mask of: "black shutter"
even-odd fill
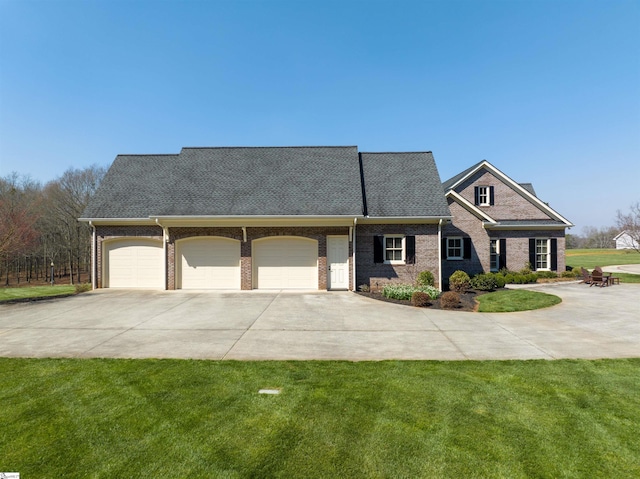
[[[447,251],[447,238],[445,237],[443,237],[441,241],[441,259],[443,260],[447,259],[448,256]]]
[[[536,240],[532,238],[530,239],[529,240],[529,262],[531,266],[531,269],[535,271],[536,269]]]
[[[495,203],[494,190],[494,186],[490,186],[489,188],[490,200],[490,205],[494,205]]]
[[[477,207],[479,204],[479,187],[477,186],[475,187],[474,188],[474,203]]]
[[[551,268],[549,268],[553,271],[557,271],[558,267],[557,262],[557,239],[553,238],[555,239],[551,239]]]
[[[406,264],[415,264],[415,236],[405,236],[406,256]]]
[[[506,238],[505,240],[504,238],[499,240],[499,266],[498,264],[499,269],[506,268],[507,268],[507,263],[506,258],[507,260]]]
[[[374,263],[384,263],[384,253],[383,255],[384,247],[383,243],[385,238],[382,236],[374,236],[373,241],[374,239]]]
[[[471,259],[471,238],[466,237],[464,238],[463,239],[463,259]]]

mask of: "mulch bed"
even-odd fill
[[[459,306],[451,310],[456,311],[464,311],[473,312],[477,310],[478,303],[475,300],[479,295],[487,293],[483,291],[476,291],[472,290],[462,294],[460,294],[460,301]],[[356,294],[378,300],[391,303],[400,304],[412,307],[410,300],[402,300],[390,299],[383,296],[381,292],[358,292]],[[426,308],[431,309],[446,309],[441,307],[439,298],[430,302],[432,303]]]

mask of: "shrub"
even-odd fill
[[[525,276],[525,283],[536,283],[538,279],[538,277],[536,273],[531,273],[526,275]],[[555,277],[557,277],[557,275],[552,276]]]
[[[432,299],[436,299],[439,295],[439,291],[435,288],[431,286],[417,287],[406,284],[388,284],[383,287],[382,292],[383,296],[391,299],[406,300],[410,300],[414,292],[418,291],[427,294]]]
[[[558,274],[552,271],[539,271],[534,274],[536,274],[538,278],[553,279],[558,277]]]
[[[449,279],[449,284],[450,290],[457,292],[464,292],[469,289],[470,285],[470,278],[468,274],[464,271],[458,270],[451,275]]]
[[[358,288],[360,292],[365,292],[365,293],[370,291],[370,289],[369,285],[365,284],[363,284],[358,287]]]
[[[479,274],[470,279],[470,286],[474,289],[482,291],[492,291],[498,288],[497,282],[494,274],[489,273],[487,274]]]
[[[561,273],[561,277],[564,278],[575,278],[577,277],[575,269],[571,271],[565,271]]]
[[[419,273],[417,278],[417,282],[418,286],[434,286],[434,276],[432,272],[427,270]]]
[[[493,273],[493,275],[496,281],[497,288],[504,288],[504,287],[506,283],[504,275],[500,273]]]
[[[75,291],[76,293],[80,293],[84,292],[91,291],[92,287],[93,286],[89,283],[81,283],[75,285]]]
[[[458,306],[460,300],[460,296],[458,292],[453,291],[449,291],[442,294],[440,298],[440,304],[443,309],[452,309]]]
[[[411,305],[418,307],[424,307],[430,305],[430,298],[429,294],[421,291],[415,291],[411,297]]]

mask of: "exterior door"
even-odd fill
[[[327,236],[327,257],[328,279],[328,289],[349,289],[349,257],[348,236]]]

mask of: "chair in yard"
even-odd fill
[[[591,274],[591,279],[590,286],[597,285],[601,287],[608,286],[609,284],[609,276],[605,275],[599,267],[596,267]]]
[[[590,284],[592,280],[590,273],[583,267],[581,267],[581,271],[582,279],[583,283],[588,284]]]
[[[596,271],[604,277],[607,278],[607,285],[620,284],[620,278],[618,277],[614,277],[612,273],[606,273],[602,271],[601,267],[597,266],[596,268],[595,266],[594,272],[597,272]]]

